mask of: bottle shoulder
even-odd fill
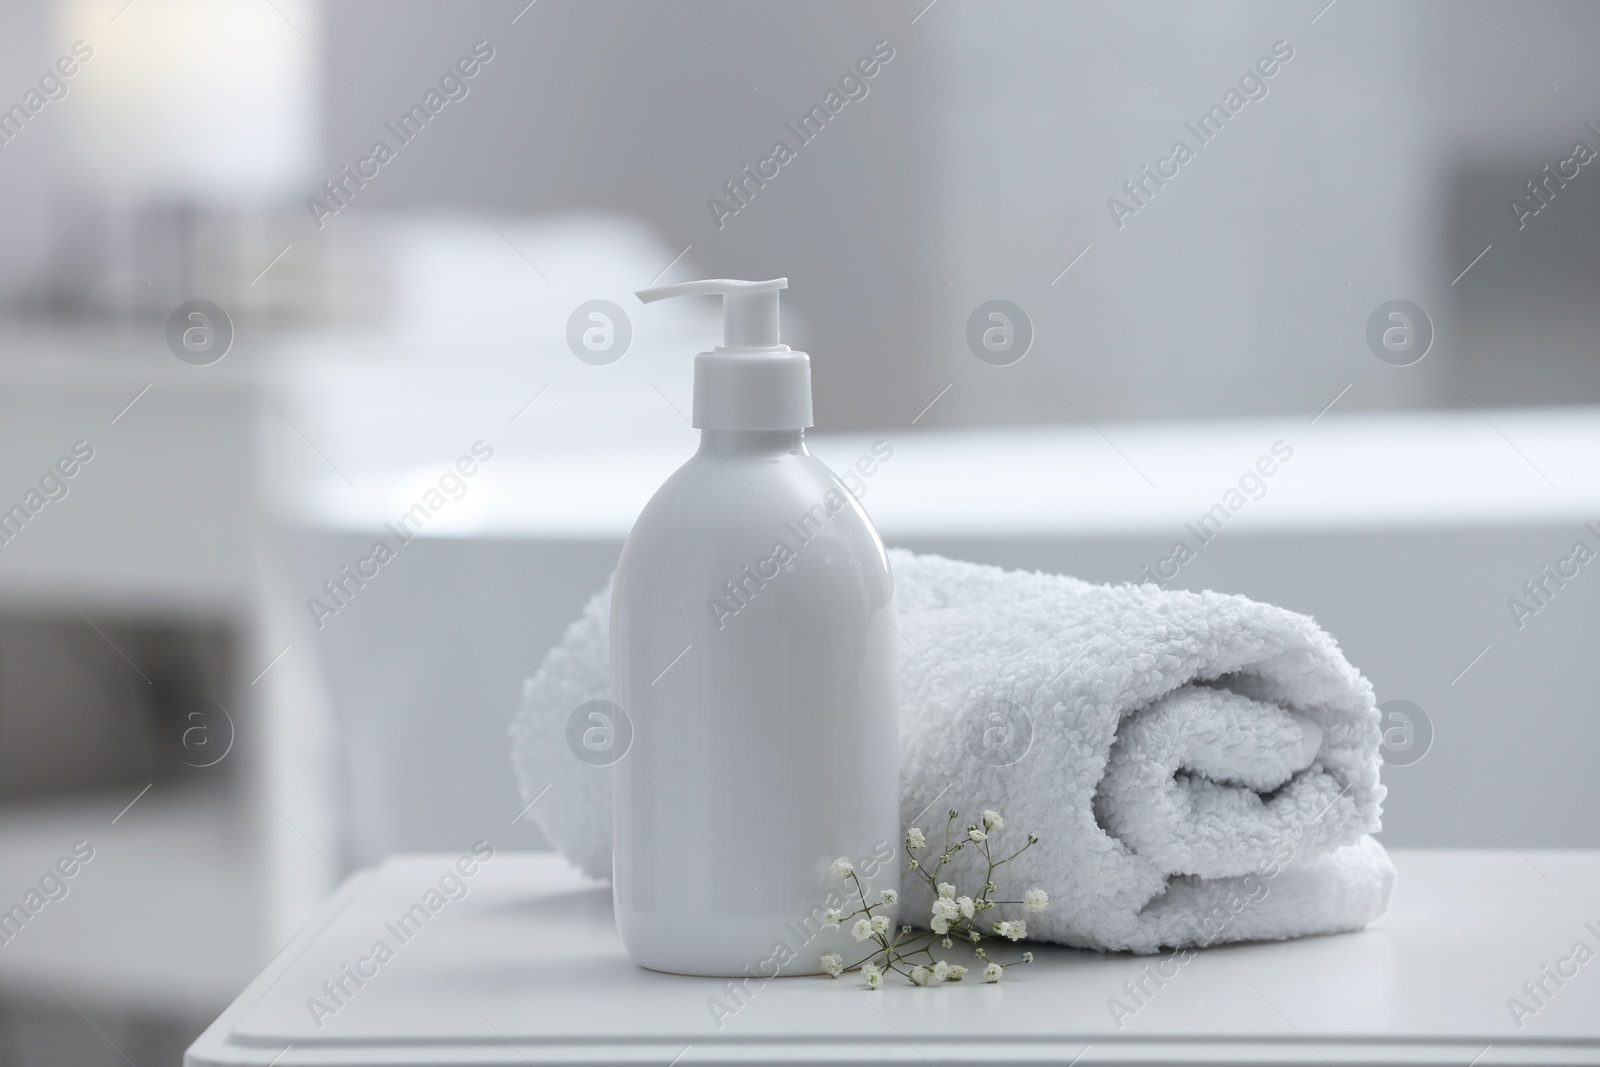
[[[822,548],[865,573],[888,579],[888,563],[881,541],[867,513],[845,484],[822,462],[806,452],[733,459],[702,449],[662,484],[641,513],[625,544],[619,579],[631,568],[664,566],[725,569],[729,561],[784,545],[798,553],[801,547]]]
[[[642,511],[630,537],[667,528],[725,528],[732,531],[753,523],[782,523],[820,510],[830,516],[847,515],[847,527],[858,522],[871,531],[871,521],[847,487],[826,465],[808,453],[732,459],[702,450],[692,457],[661,485]]]

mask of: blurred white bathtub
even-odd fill
[[[1374,681],[1381,701],[1404,698],[1423,707],[1436,736],[1422,761],[1390,768],[1386,841],[1405,845],[1600,846],[1592,818],[1600,793],[1586,761],[1600,746],[1592,636],[1600,619],[1600,578],[1585,569],[1519,629],[1506,602],[1581,537],[1600,547],[1583,523],[1600,520],[1600,410],[1572,409],[1341,416],[1327,415],[1204,423],[1116,424],[933,433],[898,428],[861,436],[814,436],[811,448],[841,472],[883,439],[894,456],[861,481],[864,503],[888,542],[997,564],[1061,571],[1107,582],[1161,577],[1168,585],[1243,593],[1316,615]],[[283,500],[305,599],[368,548],[474,440],[492,441],[496,454],[412,544],[318,630],[306,612],[303,638],[320,648],[345,745],[349,846],[362,862],[398,849],[454,847],[475,836],[530,842],[504,751],[520,682],[607,577],[637,510],[697,443],[685,420],[689,382],[682,362],[600,379],[572,361],[561,377],[514,424],[508,418],[542,383],[508,365],[477,364],[471,390],[483,395],[483,375],[528,376],[520,391],[497,387],[504,404],[452,411],[451,427],[416,425],[436,446],[390,461],[317,472],[314,456]],[[323,361],[302,380],[316,439],[363,454],[394,456],[406,446],[341,436],[341,370]],[[422,396],[421,369],[368,385],[368,421],[383,406],[383,393]],[[1180,568],[1173,547],[1181,539],[1195,552]],[[1210,510],[1204,542],[1193,526]]]

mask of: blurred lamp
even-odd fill
[[[112,201],[174,200],[221,206],[258,204],[295,196],[309,179],[315,158],[318,79],[322,62],[315,44],[321,29],[320,6],[310,0],[63,0],[61,11],[62,42],[85,41],[94,52],[71,82],[69,108],[74,184],[95,186]]]

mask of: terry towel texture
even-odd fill
[[[1042,840],[1004,869],[1004,888],[1044,887],[1053,901],[1047,913],[1027,916],[1030,937],[1088,948],[1149,953],[1163,948],[1358,930],[1387,909],[1394,869],[1370,834],[1380,827],[1379,720],[1371,687],[1312,619],[1237,596],[1093,584],[1063,576],[1020,572],[891,550],[900,632],[901,821],[922,827],[933,844],[952,807],[969,819],[988,807],[1005,814],[1001,845],[1034,831]],[[557,847],[590,875],[610,875],[611,770],[584,765],[566,750],[565,730],[572,708],[609,694],[608,588],[595,597],[524,689],[523,707],[513,726],[514,759],[525,800],[554,783],[531,813]],[[906,877],[902,916],[927,916],[932,900],[918,879]],[[956,863],[964,878],[975,858],[965,849]]]

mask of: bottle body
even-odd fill
[[[613,892],[617,921],[630,955],[643,966],[677,973],[756,978],[818,972],[820,954],[837,951],[850,963],[866,953],[847,931],[823,928],[824,911],[858,907],[854,882],[829,873],[832,860],[848,855],[873,901],[883,889],[898,889],[899,866],[896,636],[892,579],[881,542],[861,506],[833,473],[806,451],[801,430],[705,432],[699,452],[664,484],[638,519],[619,561],[611,614],[613,697],[633,722],[633,745],[615,765]]]

